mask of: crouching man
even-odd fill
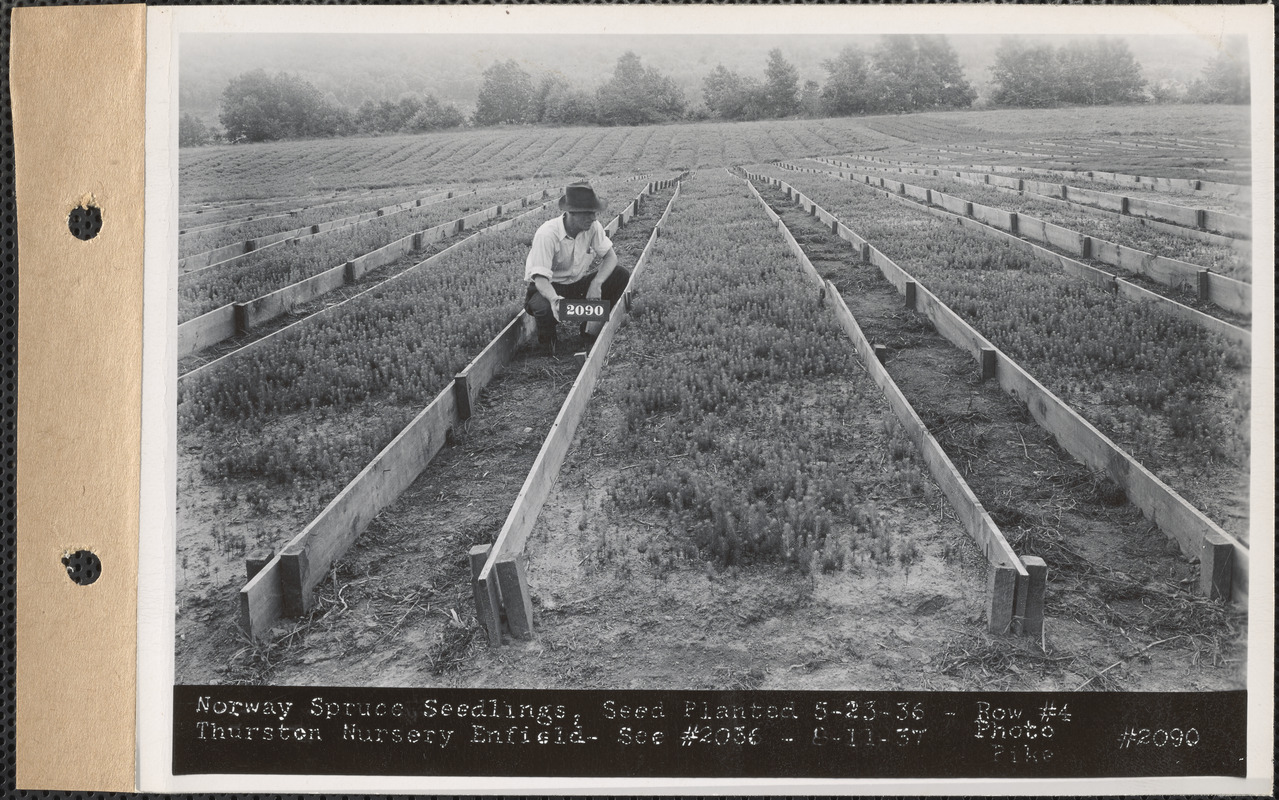
[[[620,266],[612,244],[597,216],[605,207],[588,181],[569,185],[558,203],[562,215],[541,225],[536,232],[526,261],[525,278],[528,282],[525,309],[536,320],[539,345],[548,355],[555,355],[557,319],[557,300],[562,299],[607,300],[613,307],[621,297],[630,277],[629,271]],[[581,333],[586,336],[588,324],[582,323]]]

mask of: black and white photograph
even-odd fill
[[[1273,133],[1258,141],[1253,128],[1272,123],[1273,36],[1225,7],[1208,35],[1203,10],[1183,23],[1152,10],[1044,9],[1005,18],[991,9],[951,9],[940,22],[907,10],[812,9],[819,21],[774,25],[741,9],[594,9],[567,26],[562,8],[487,10],[306,9],[165,10],[168,88],[147,88],[169,121],[148,193],[148,275],[166,306],[146,319],[167,345],[147,362],[171,431],[156,494],[165,533],[142,543],[165,572],[155,650],[169,684],[173,776],[229,773],[582,777],[1243,778],[1271,765],[1246,763],[1252,690],[1273,675],[1271,571],[1250,581],[1251,548],[1273,559],[1273,344],[1263,335],[1254,371],[1252,321],[1273,322]],[[429,764],[463,747],[473,771]]]

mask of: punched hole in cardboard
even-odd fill
[[[89,550],[80,550],[63,556],[61,560],[67,571],[69,578],[78,585],[85,586],[92,584],[99,578],[102,572],[102,565],[98,556]]]
[[[79,239],[87,241],[96,237],[101,230],[103,225],[101,209],[91,202],[82,204],[71,210],[68,219],[68,226],[71,233]]]

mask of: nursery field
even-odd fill
[[[612,128],[515,128],[418,135],[211,146],[183,150],[180,162],[180,198],[183,209],[199,207],[206,216],[223,205],[330,194],[381,191],[441,182],[490,184],[566,174],[626,176],[814,156],[869,153],[884,157],[942,158],[935,148],[960,143],[996,148],[1030,150],[1025,141],[1052,139],[1073,152],[1083,143],[1102,148],[1081,159],[1079,168],[1144,173],[1144,166],[1158,153],[1183,166],[1164,168],[1162,172],[1197,173],[1190,164],[1204,153],[1248,148],[1248,109],[1217,106],[1139,106],[1026,111],[955,112],[849,118],[732,123],[694,123]],[[968,150],[963,158],[948,153],[941,161],[1020,163],[1017,156]],[[1163,149],[1124,147],[1124,143],[1161,143]],[[1096,144],[1113,138],[1121,144]],[[284,203],[295,209],[305,203]]]
[[[517,129],[185,149],[180,166],[185,255],[313,226],[310,233],[183,274],[176,284],[182,323],[235,310],[233,335],[191,345],[177,388],[177,682],[185,683],[685,689],[1217,690],[1244,686],[1249,544],[1264,510],[1251,507],[1252,237],[1246,108],[1154,107],[1036,112],[984,112],[631,128]],[[564,322],[554,356],[538,349],[522,311],[524,256],[564,185],[587,176],[601,193],[619,263],[635,275],[597,337]],[[346,281],[288,303],[249,330],[252,309],[345,268]],[[1070,186],[1053,198],[1036,192],[1040,182]],[[1088,203],[1123,195],[1113,210]]]
[[[874,189],[852,182],[834,182],[820,176],[776,171],[924,283],[959,314],[1106,433],[1236,536],[1248,536],[1246,508],[1249,447],[1250,358],[1248,348],[1165,313],[1156,304],[1132,302],[1018,254],[1000,242],[952,226],[923,211],[906,207]]]

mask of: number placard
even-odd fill
[[[610,305],[608,301],[602,300],[580,300],[561,298],[558,302],[558,316],[561,321],[605,321],[609,318]]]

